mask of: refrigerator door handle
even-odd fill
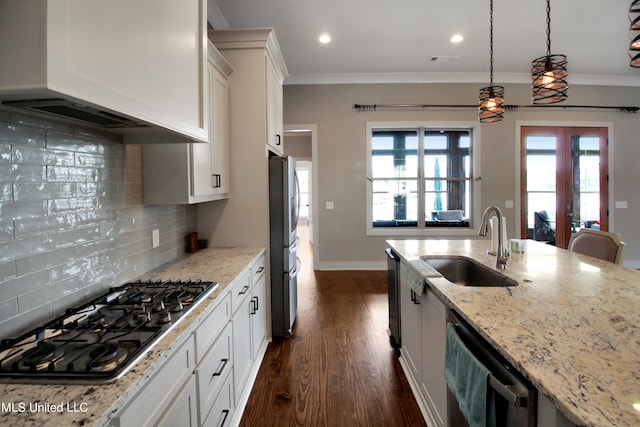
[[[300,195],[300,186],[297,172],[294,170],[295,190],[296,206],[296,208],[294,221],[296,221],[294,223],[297,227],[298,221],[299,223],[300,209],[301,200]]]
[[[295,267],[290,273],[290,277],[291,279],[296,278],[300,270],[301,262],[300,258],[298,257],[296,257],[296,263]]]

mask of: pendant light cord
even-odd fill
[[[547,6],[546,11],[547,15],[546,19],[547,27],[546,36],[547,34],[547,56],[551,56],[551,25],[550,14],[551,10],[550,5],[550,0],[547,0]]]
[[[492,88],[493,84],[493,0],[490,0],[490,85]]]

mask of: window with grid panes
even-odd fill
[[[378,230],[453,228],[458,229],[471,228],[473,192],[473,127],[455,128],[414,127],[390,128],[372,126],[370,130],[368,176],[370,182],[368,198],[368,213],[371,228]]]

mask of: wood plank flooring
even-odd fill
[[[313,271],[311,249],[308,241],[303,238],[301,242],[302,269],[299,278],[299,300],[298,313],[292,336],[286,339],[276,338],[269,345],[241,421],[241,426],[338,426],[425,426],[421,414],[398,362],[396,352],[391,348],[386,330],[388,325],[388,308],[385,271]],[[301,229],[302,237],[306,230]]]

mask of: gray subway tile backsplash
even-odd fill
[[[0,338],[5,338],[61,314],[67,308],[100,294],[110,287],[119,285],[184,254],[185,236],[196,228],[197,215],[195,207],[178,205],[166,206],[143,206],[142,200],[141,146],[123,145],[120,137],[100,130],[0,108]],[[160,229],[160,246],[152,249],[150,232],[154,229]]]

